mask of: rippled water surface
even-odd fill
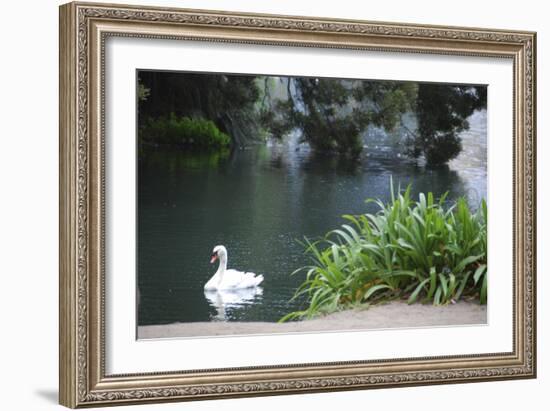
[[[486,194],[487,181],[486,164],[487,151],[485,111],[472,116],[470,130],[462,134],[464,151],[445,168],[430,170],[397,156],[391,148],[371,143],[360,161],[354,164],[332,157],[316,157],[303,145],[272,143],[226,153],[190,156],[176,151],[150,150],[139,155],[138,165],[138,279],[140,298],[138,321],[140,325],[198,321],[275,321],[289,312],[300,308],[302,301],[288,302],[303,278],[289,275],[297,268],[308,263],[298,239],[322,235],[342,223],[341,214],[357,214],[376,210],[363,201],[373,196],[388,201],[390,175],[396,185],[412,184],[415,192],[432,191],[438,195],[448,191],[450,200],[465,194],[474,208]],[[229,267],[264,275],[263,288],[232,293],[205,293],[202,286],[214,273],[217,267],[208,263],[212,248],[221,243],[228,248]]]

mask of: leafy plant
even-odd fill
[[[362,304],[397,298],[406,298],[409,304],[421,301],[441,305],[456,301],[465,296],[476,296],[482,304],[487,302],[487,207],[484,199],[476,212],[471,212],[464,198],[460,198],[450,206],[446,207],[446,195],[435,201],[433,193],[419,194],[418,201],[411,200],[411,187],[396,195],[391,184],[391,202],[385,205],[381,200],[368,199],[380,207],[376,214],[344,215],[348,223],[328,233],[323,239],[313,242],[306,239],[304,252],[312,258],[312,264],[298,269],[293,274],[306,273],[305,280],[297,290],[294,297],[307,296],[309,306],[304,310],[293,312],[284,317],[280,321],[314,316]]]
[[[218,149],[230,146],[231,141],[230,137],[226,134],[220,131],[212,121],[201,118],[179,117],[172,113],[167,117],[161,117],[148,120],[146,124],[140,128],[140,142],[163,145],[182,146],[192,149],[206,150],[211,149]]]

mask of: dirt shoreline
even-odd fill
[[[164,325],[138,326],[138,339],[189,337],[262,334],[305,332],[359,330],[462,325],[483,325],[487,323],[487,306],[469,302],[462,302],[452,305],[438,307],[430,305],[417,304],[409,305],[404,302],[395,301],[382,305],[373,306],[367,309],[359,309],[343,311],[327,315],[316,319],[285,323],[255,322],[204,322],[176,323]]]

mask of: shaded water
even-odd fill
[[[225,153],[190,157],[178,151],[149,150],[140,154],[138,180],[138,280],[140,295],[138,321],[140,325],[180,322],[222,320],[229,321],[276,321],[284,315],[301,307],[302,301],[288,302],[304,277],[290,275],[295,269],[309,262],[297,240],[321,235],[343,223],[341,215],[376,211],[375,207],[364,203],[365,198],[374,197],[388,201],[390,175],[396,185],[413,184],[413,193],[432,191],[438,196],[449,190],[450,200],[465,195],[474,208],[486,194],[486,117],[484,111],[471,117],[471,129],[463,134],[463,153],[447,167],[431,170],[399,157],[390,148],[376,145],[365,149],[365,155],[356,164],[333,157],[313,156],[305,145],[273,143]],[[221,294],[205,294],[202,287],[218,268],[208,263],[212,248],[220,243],[228,248],[229,267],[265,275],[261,290]]]

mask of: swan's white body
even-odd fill
[[[264,279],[262,275],[257,275],[251,272],[244,272],[232,269],[227,269],[227,249],[223,246],[216,246],[213,251],[211,262],[212,263],[219,259],[220,263],[218,269],[211,279],[205,284],[204,289],[207,290],[226,290],[250,288],[258,286]]]

